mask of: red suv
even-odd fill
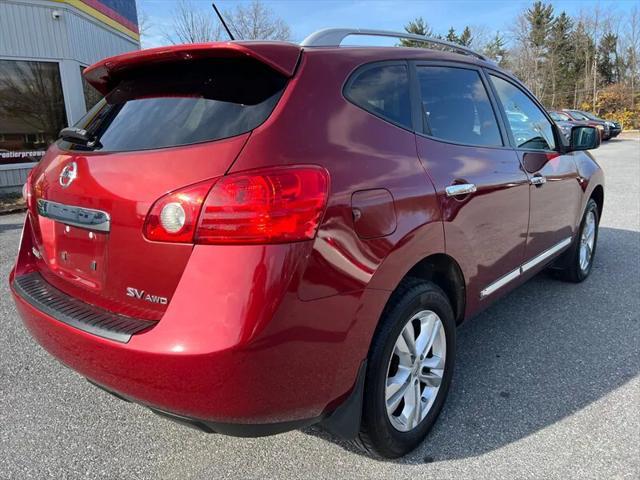
[[[406,453],[422,441],[441,410],[453,375],[456,327],[549,265],[563,278],[579,283],[591,272],[603,202],[603,173],[586,150],[600,144],[594,127],[576,126],[566,140],[537,100],[514,77],[470,50],[446,44],[456,52],[416,48],[339,46],[345,35],[392,35],[425,42],[424,36],[332,29],[316,33],[302,43],[240,42],[185,45],[128,53],[99,62],[85,71],[85,79],[106,96],[74,128],[66,129],[31,174],[24,191],[29,205],[17,261],[9,279],[18,311],[35,340],[59,360],[109,392],[206,431],[245,436],[272,434],[316,423],[380,455],[392,458]]]

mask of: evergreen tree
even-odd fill
[[[548,43],[549,50],[548,55],[551,80],[551,89],[549,105],[554,108],[558,105],[566,105],[573,98],[573,86],[577,80],[576,75],[576,49],[571,39],[573,27],[573,23],[570,17],[563,11],[554,21],[550,31]]]
[[[618,36],[608,31],[601,39],[598,48],[598,64],[597,66],[599,74],[605,86],[619,81],[621,66],[617,51]]]
[[[458,39],[457,43],[458,43],[463,46],[467,46],[467,47],[471,46],[473,39],[470,28],[467,25]]]
[[[640,126],[640,39],[640,11],[638,7],[631,8],[618,23],[602,13],[597,7],[584,11],[574,18],[563,11],[556,16],[550,0],[533,0],[511,23],[508,40],[498,32],[492,35],[484,35],[482,28],[474,29],[475,39],[469,25],[458,33],[453,26],[439,35],[420,17],[406,24],[405,30],[409,33],[443,39],[458,45],[465,46],[484,44],[481,48],[485,56],[498,62],[501,67],[511,69],[547,107],[593,109],[624,121],[626,126]],[[450,49],[412,40],[401,40],[402,46]]]
[[[551,4],[547,5],[540,1],[536,1],[533,6],[526,11],[525,16],[530,25],[530,30],[529,39],[533,47],[541,50],[546,47],[548,36],[552,28],[554,15],[553,14],[553,7]]]
[[[554,18],[552,5],[547,5],[540,1],[536,1],[531,8],[527,9],[525,13],[525,18],[529,25],[528,46],[527,46],[531,53],[533,68],[533,75],[526,76],[530,79],[535,94],[540,97],[544,96],[546,92],[547,80],[547,73],[549,73],[547,53],[548,53],[548,38],[552,28]]]
[[[430,37],[434,36],[434,32],[427,22],[424,21],[422,17],[419,17],[414,20],[409,22],[404,28],[407,33],[425,36]],[[400,44],[404,47],[421,47],[423,48],[429,46],[426,42],[421,42],[405,39],[401,39]]]
[[[445,38],[448,41],[454,43],[459,43],[459,38],[456,33],[454,28],[452,27],[451,26]]]
[[[497,62],[501,66],[506,66],[507,58],[507,49],[506,42],[504,38],[500,33],[501,32],[496,32],[495,36],[484,48],[483,52],[485,56]]]
[[[591,75],[591,69],[592,59],[596,49],[592,39],[584,22],[579,21],[576,25],[570,37],[575,52],[574,59],[574,73],[576,80],[574,87],[573,101],[569,104],[576,108],[581,104],[587,101],[589,86],[589,79]]]

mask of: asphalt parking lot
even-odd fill
[[[86,478],[133,479],[308,478],[640,478],[640,142],[637,135],[612,140],[593,152],[606,174],[605,205],[593,274],[583,285],[564,284],[543,273],[459,329],[457,367],[449,399],[439,421],[425,443],[408,457],[393,462],[370,459],[315,428],[265,438],[242,439],[206,434],[177,425],[135,405],[124,403],[97,389],[50,357],[30,338],[19,319],[9,295],[7,279],[16,250],[24,215],[0,216],[0,479]]]

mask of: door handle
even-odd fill
[[[536,174],[530,178],[530,184],[539,187],[545,184],[547,180],[546,177],[543,176],[539,174]]]
[[[466,195],[477,191],[476,184],[457,184],[451,185],[446,187],[445,190],[447,197],[452,197]]]

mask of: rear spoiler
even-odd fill
[[[206,58],[233,58],[250,57],[263,63],[285,76],[290,78],[294,74],[302,48],[295,44],[283,42],[213,42],[162,47],[127,53],[105,59],[92,65],[84,70],[83,74],[86,80],[103,95],[112,90],[126,71],[152,65],[180,61],[187,61]]]

